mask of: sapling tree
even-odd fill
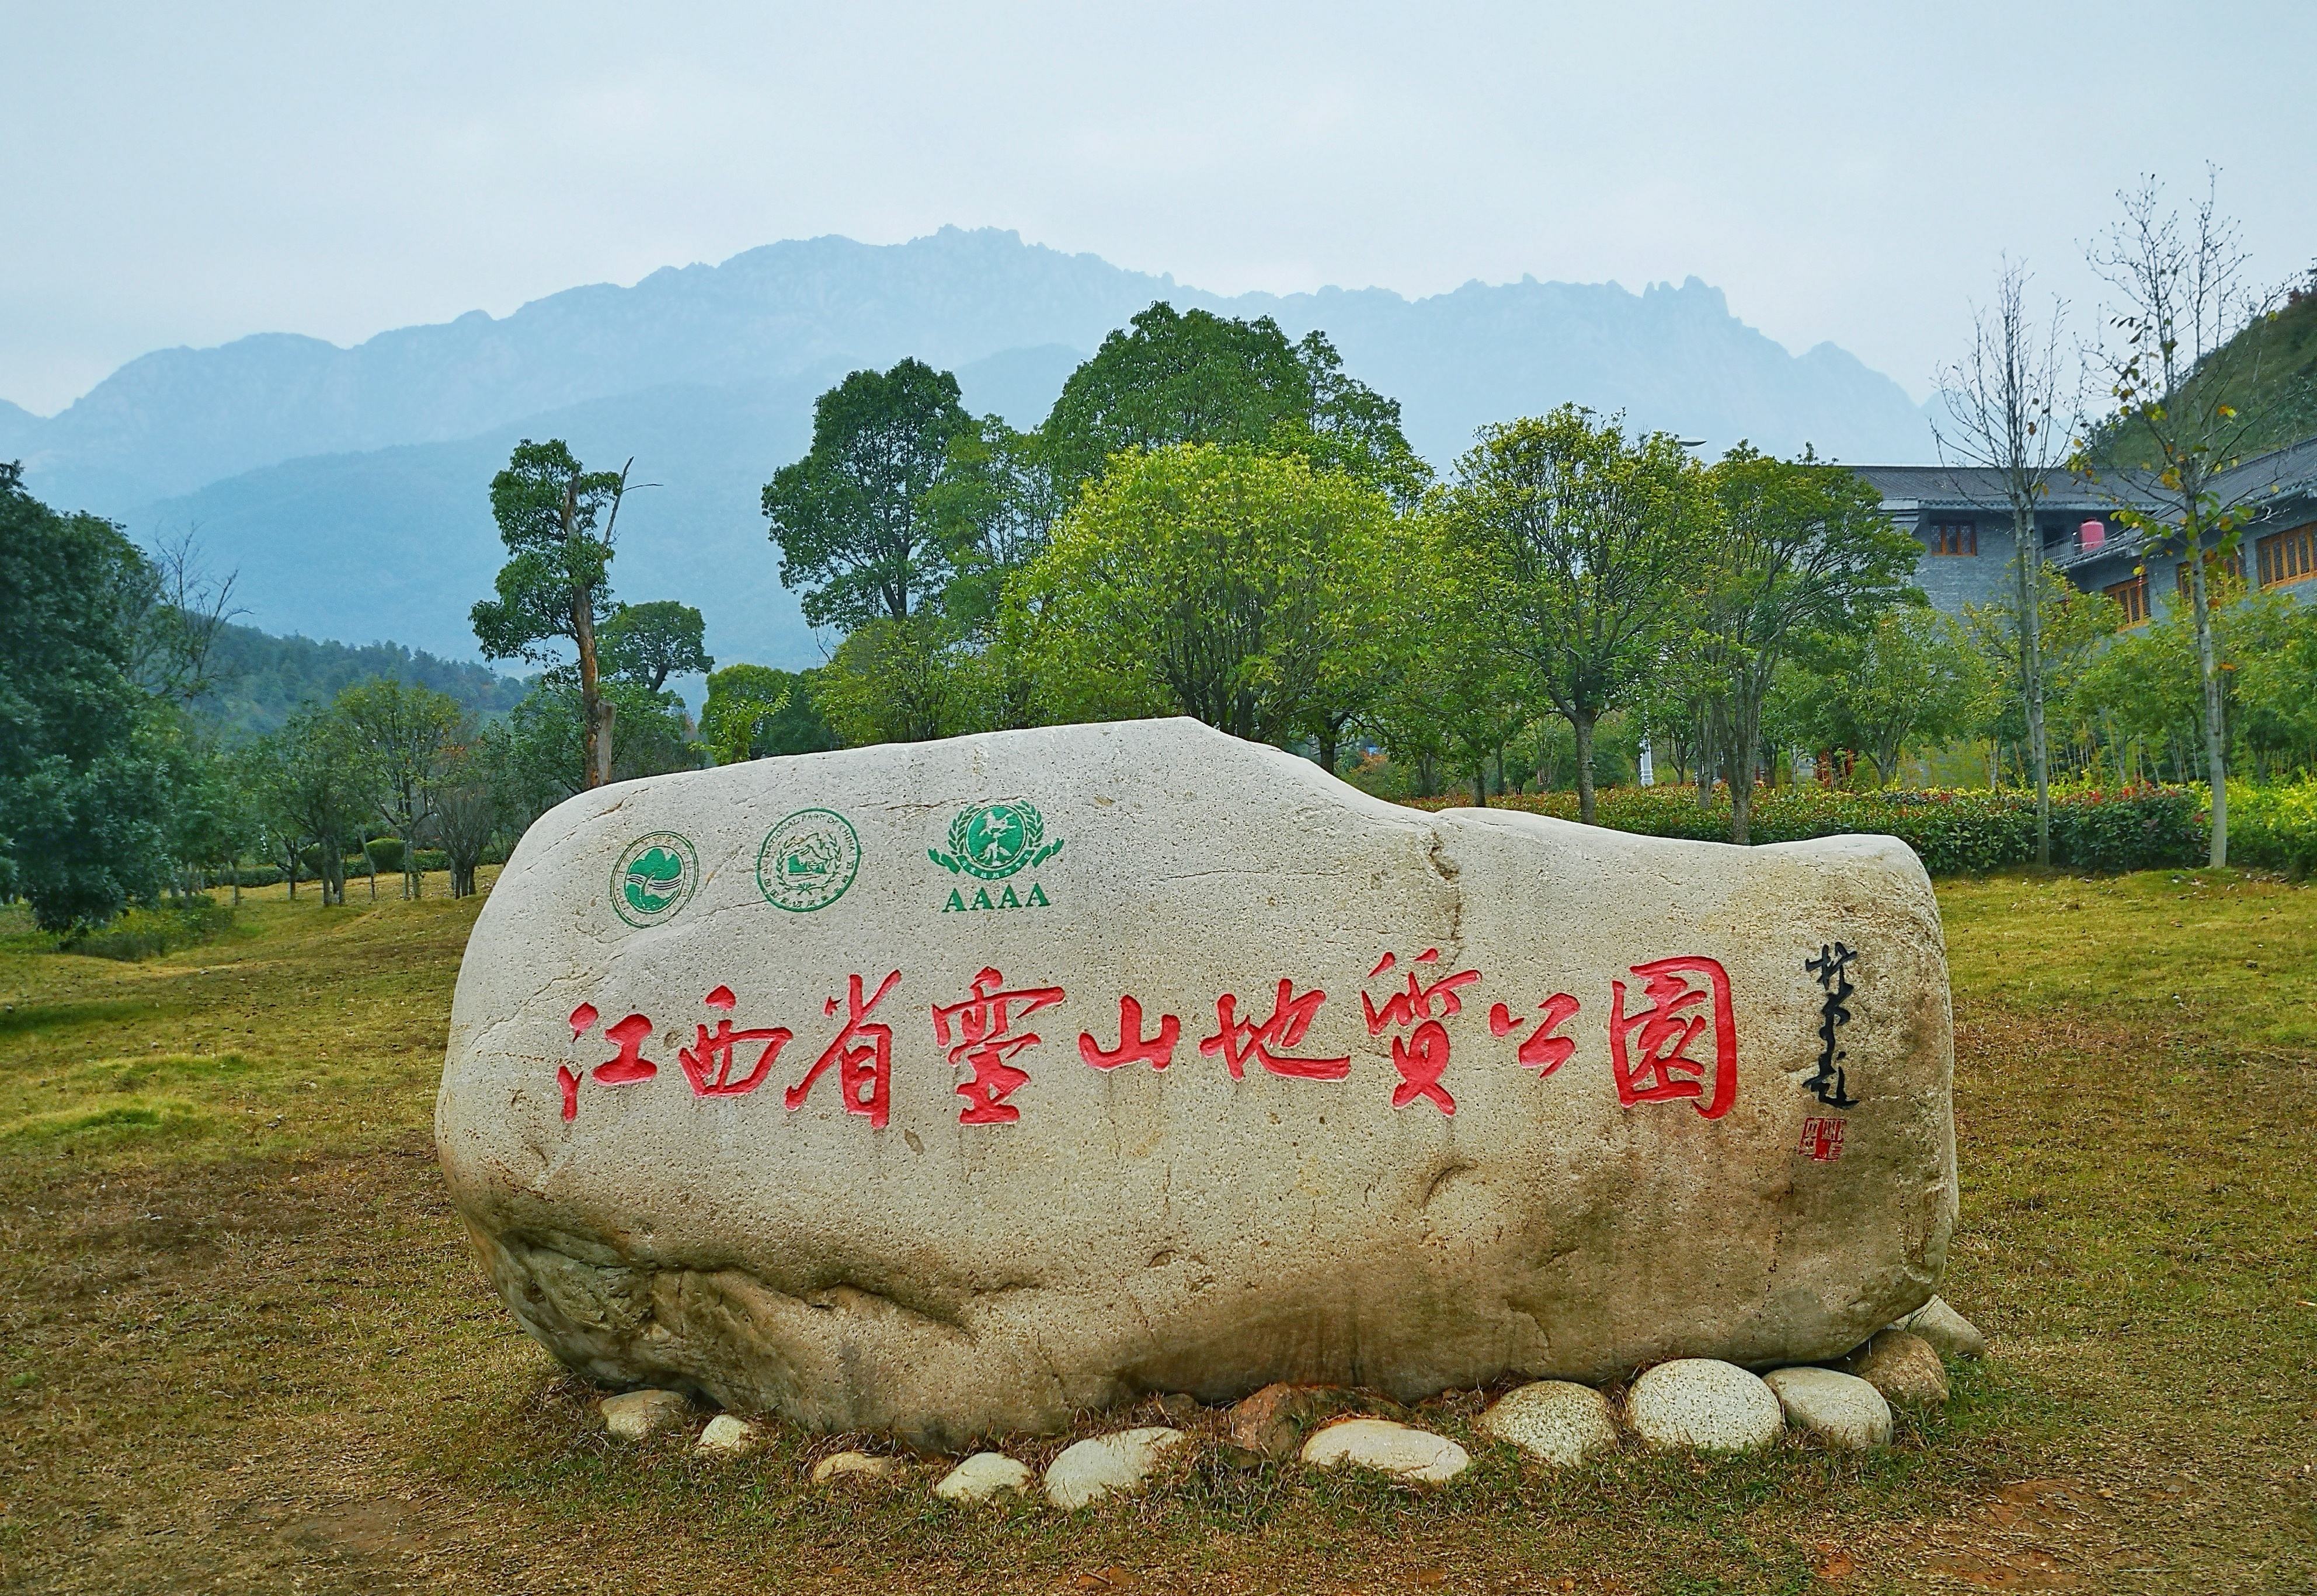
[[[2070,457],[2078,415],[2061,343],[2065,308],[2055,299],[2047,319],[2039,324],[2026,303],[2027,273],[2007,260],[1999,272],[1993,302],[1974,310],[1973,343],[1967,357],[1939,373],[1945,423],[1933,422],[1941,455],[1956,470],[1967,497],[1988,498],[2008,513],[2013,529],[2020,682],[2030,772],[2036,795],[2036,863],[2047,869],[2051,861],[2050,767],[2045,711],[2046,691],[2035,593],[2044,561],[2035,513],[2053,472]]]
[[[2205,762],[2211,791],[2210,864],[2225,865],[2228,842],[2226,697],[2214,637],[2209,562],[2227,560],[2270,486],[2253,474],[2229,475],[2263,435],[2247,396],[2262,391],[2268,340],[2239,335],[2275,310],[2275,298],[2250,279],[2235,223],[2216,210],[2216,174],[2209,173],[2205,195],[2185,213],[2167,209],[2155,178],[2118,195],[2125,215],[2089,251],[2090,263],[2116,296],[2107,339],[2088,354],[2117,406],[2097,476],[2116,495],[2115,520],[2143,533],[2150,548],[2178,553],[2185,566],[2199,668]]]

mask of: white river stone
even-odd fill
[[[1031,1468],[1018,1460],[996,1451],[982,1451],[962,1460],[932,1488],[933,1494],[940,1499],[964,1504],[985,1502],[1004,1493],[1028,1493],[1037,1477]]]
[[[1644,1371],[1629,1388],[1625,1404],[1626,1419],[1646,1445],[1656,1450],[1752,1451],[1775,1442],[1784,1430],[1785,1413],[1778,1397],[1761,1378],[1728,1362],[1712,1359],[1686,1358],[1670,1360]]]
[[[1172,1450],[1188,1439],[1184,1432],[1167,1427],[1142,1427],[1082,1440],[1064,1449],[1048,1467],[1042,1480],[1049,1501],[1060,1509],[1075,1510],[1109,1494],[1139,1490]]]
[[[1178,720],[1060,727],[763,761],[605,787],[559,806],[528,832],[479,917],[460,976],[436,1120],[441,1164],[486,1268],[521,1324],[572,1368],[604,1384],[673,1386],[825,1431],[883,1431],[935,1450],[1170,1391],[1226,1404],[1271,1381],[1368,1386],[1404,1401],[1514,1376],[1600,1382],[1666,1357],[1700,1354],[1758,1367],[1833,1359],[1930,1297],[1941,1274],[1955,1208],[1949,1008],[1938,914],[1919,861],[1892,839],[1847,838],[1753,849],[1638,837],[1498,809],[1420,813],[1365,796],[1294,756]],[[1827,992],[1803,962],[1838,941],[1856,952],[1840,1045],[1848,1108],[1811,1092]],[[1138,1003],[1147,1053],[1121,1057],[1123,999]]]
[[[1890,1444],[1893,1429],[1892,1413],[1886,1399],[1874,1386],[1859,1378],[1831,1369],[1808,1366],[1777,1369],[1764,1377],[1792,1425],[1838,1449],[1865,1450]]]
[[[1482,1414],[1477,1424],[1482,1433],[1514,1445],[1531,1457],[1557,1467],[1574,1467],[1617,1449],[1618,1431],[1607,1399],[1590,1386],[1562,1381],[1538,1381],[1518,1387],[1498,1401]]]
[[[1385,1420],[1356,1418],[1337,1421],[1320,1429],[1307,1440],[1300,1453],[1302,1463],[1318,1467],[1358,1467],[1415,1483],[1439,1484],[1456,1477],[1471,1465],[1469,1452],[1454,1440],[1418,1428]]]

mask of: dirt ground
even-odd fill
[[[926,1494],[941,1461],[912,1458],[896,1489],[831,1493],[805,1483],[810,1461],[853,1441],[785,1431],[745,1463],[702,1464],[673,1442],[623,1448],[603,1440],[586,1391],[519,1333],[474,1268],[434,1165],[429,1128],[451,987],[474,903],[355,899],[342,910],[254,894],[224,939],[138,965],[60,953],[17,923],[0,923],[0,1589],[50,1591],[997,1592],[2312,1592],[2317,1574],[2317,892],[2211,872],[2093,880],[1999,878],[1942,887],[1955,977],[1963,1214],[1945,1293],[1994,1338],[1984,1363],[1955,1366],[1953,1405],[1905,1417],[1899,1446],[1863,1460],[1789,1443],[1757,1458],[1710,1462],[1633,1456],[1559,1476],[1472,1435],[1487,1393],[1450,1393],[1421,1417],[1472,1446],[1479,1465],[1445,1491],[1424,1492],[1280,1466],[1241,1471],[1199,1447],[1167,1491],[1079,1512],[954,1511]]]

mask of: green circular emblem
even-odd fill
[[[842,896],[855,878],[861,857],[857,834],[845,816],[826,808],[806,808],[786,816],[770,831],[760,849],[756,872],[762,895],[775,907],[804,914],[826,907]]]
[[[1038,808],[1024,800],[1007,798],[962,810],[951,824],[947,839],[953,867],[989,881],[1005,878],[1059,851],[1060,845],[1045,846],[1046,825]]]
[[[690,840],[672,832],[656,832],[636,839],[622,852],[610,878],[610,899],[620,917],[633,926],[649,927],[672,918],[693,895],[701,878],[695,851]]]

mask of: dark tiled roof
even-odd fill
[[[1876,488],[1887,501],[1912,502],[1928,509],[1951,508],[2008,512],[1999,473],[1973,467],[1915,466],[1853,466],[1854,472]],[[2224,500],[2254,499],[2289,495],[2317,497],[2317,435],[2249,460],[2223,474],[2215,486]],[[2040,507],[2053,511],[2099,513],[2121,501],[2137,507],[2158,508],[2147,490],[2153,485],[2147,472],[2102,473],[2095,479],[2060,468],[2044,472]]]

